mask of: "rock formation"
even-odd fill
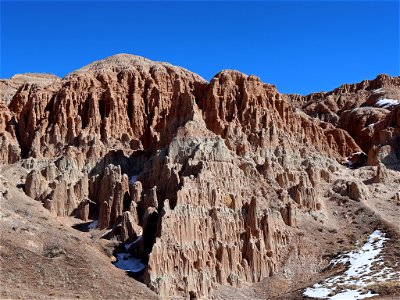
[[[261,82],[259,78],[230,70],[221,71],[208,82],[197,75],[182,68],[122,53],[91,64],[60,79],[55,77],[34,75],[17,76],[0,82],[5,89],[0,95],[0,162],[6,165],[22,160],[22,166],[27,170],[24,189],[28,196],[41,202],[56,216],[76,216],[86,221],[98,218],[98,227],[123,242],[138,241],[129,249],[147,265],[143,275],[144,283],[161,295],[187,298],[210,297],[220,285],[238,287],[257,282],[276,273],[284,264],[296,242],[302,216],[324,214],[325,192],[359,202],[365,201],[370,195],[368,187],[360,180],[333,179],[341,164],[352,162],[353,168],[366,164],[379,166],[372,182],[383,183],[387,177],[387,168],[398,169],[400,154],[400,106],[379,107],[379,97],[395,97],[400,89],[400,78],[381,75],[374,80],[352,85],[344,85],[331,92],[305,96],[280,94],[274,86]]]
[[[16,137],[15,130],[15,126],[13,118],[11,113],[3,98],[0,98],[0,159],[0,163],[8,164],[16,162],[20,159],[20,148]]]
[[[51,74],[29,73],[24,74],[15,74],[12,78],[8,79],[0,79],[0,96],[3,101],[8,105],[16,95],[20,100],[27,99],[29,95],[28,90],[29,92],[30,88],[35,86],[40,87],[44,87],[51,84],[55,81],[60,79],[56,76]]]
[[[62,154],[67,145],[83,150],[87,157],[92,157],[94,161],[107,153],[109,149],[124,149],[128,150],[142,148],[159,147],[168,143],[176,129],[187,121],[193,113],[192,106],[201,86],[206,84],[204,79],[183,69],[160,63],[154,63],[143,58],[121,55],[106,59],[100,63],[94,63],[70,74],[61,80],[40,89],[36,86],[31,88],[28,99],[22,101],[24,90],[14,96],[9,106],[18,123],[18,134],[23,155],[35,157],[53,157]],[[21,110],[20,103],[27,101]]]
[[[382,162],[386,165],[390,166],[391,168],[399,170],[400,168],[400,105],[397,105],[394,109],[387,113],[384,119],[382,120],[374,126],[374,132],[371,139],[372,140],[371,145],[368,152],[368,163],[371,165],[376,165],[380,162]]]

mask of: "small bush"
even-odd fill
[[[27,209],[18,209],[14,211],[16,212],[16,213],[21,216],[28,217],[30,215]]]
[[[55,244],[51,245],[46,245],[44,248],[43,252],[43,256],[47,257],[48,258],[53,258],[61,256],[61,255],[66,253],[64,249],[61,245]]]

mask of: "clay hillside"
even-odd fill
[[[394,299],[400,295],[400,78],[383,75],[354,84],[345,84],[332,91],[305,96],[282,94],[274,86],[234,70],[222,70],[209,81],[183,68],[127,54],[119,54],[90,64],[62,78],[46,74],[24,74],[0,81],[0,227],[1,299],[157,299],[301,299],[305,298],[356,299]]]

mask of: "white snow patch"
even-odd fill
[[[372,90],[372,93],[375,94],[382,92],[383,92],[383,88],[379,88],[379,89]]]
[[[379,255],[383,248],[384,243],[387,239],[381,231],[376,230],[370,235],[368,240],[361,249],[349,252],[336,258],[331,261],[332,266],[349,263],[349,268],[342,274],[326,279],[322,283],[318,283],[304,291],[304,295],[313,298],[326,298],[334,300],[341,299],[361,299],[377,295],[370,292],[366,293],[360,290],[372,283],[390,280],[400,280],[400,272],[396,272],[389,268],[382,268],[383,262]],[[379,266],[372,271],[372,266]],[[358,289],[350,289],[350,286],[356,287]],[[339,287],[342,292],[336,291]],[[328,297],[329,294],[333,296]]]
[[[393,99],[380,98],[375,104],[375,106],[385,108],[391,108],[399,104],[400,102],[399,100]]]
[[[315,286],[319,284],[317,284],[313,286],[315,287],[313,288],[307,288],[305,292],[304,291],[304,295],[313,298],[325,298],[330,294],[331,290],[330,288],[318,287]]]
[[[122,252],[121,253],[117,253],[117,261],[113,264],[117,267],[123,270],[131,272],[139,272],[143,270],[146,266],[139,260],[141,259],[134,258],[130,253]]]
[[[353,162],[349,159],[346,160],[347,164],[347,169],[351,169],[353,165]]]
[[[126,250],[128,250],[132,245],[136,244],[142,240],[142,231],[141,229],[140,234],[135,241],[131,242],[132,243],[128,243],[124,245]]]
[[[125,249],[125,250],[129,250],[129,249],[134,243],[133,241],[132,243],[128,243],[124,245]]]
[[[130,178],[130,182],[128,183],[132,184],[136,182],[137,180],[138,175],[135,175]]]
[[[355,290],[346,290],[346,291],[339,293],[329,298],[329,299],[336,300],[341,300],[358,299],[362,299],[370,297],[376,296],[376,294],[372,294],[369,290],[368,293],[362,294],[361,295],[361,291]]]
[[[97,228],[98,224],[98,220],[94,220],[89,224],[88,224],[87,228],[90,229],[92,229]]]
[[[116,260],[114,263],[115,266],[123,270],[130,272],[139,272],[143,270],[146,266],[146,265],[142,263],[140,259],[136,258],[130,253],[128,251],[131,246],[135,244],[136,244],[142,240],[142,230],[140,230],[140,234],[135,241],[134,241],[130,243],[125,243],[124,246],[124,250],[116,253]]]

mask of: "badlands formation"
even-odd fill
[[[261,82],[258,77],[231,70],[221,71],[208,81],[185,69],[136,56],[120,54],[90,64],[62,78],[43,74],[24,74],[0,81],[0,111],[1,291],[1,298],[79,298],[150,299],[155,298],[302,299],[306,288],[346,269],[346,264],[330,265],[330,260],[366,241],[376,229],[386,236],[378,265],[399,274],[400,238],[400,78],[384,75],[355,84],[345,84],[332,91],[304,96],[279,93],[275,86]],[[378,298],[400,295],[398,280],[396,276],[380,281],[369,281],[360,293]],[[129,276],[112,264],[123,247],[138,267],[129,269]]]

